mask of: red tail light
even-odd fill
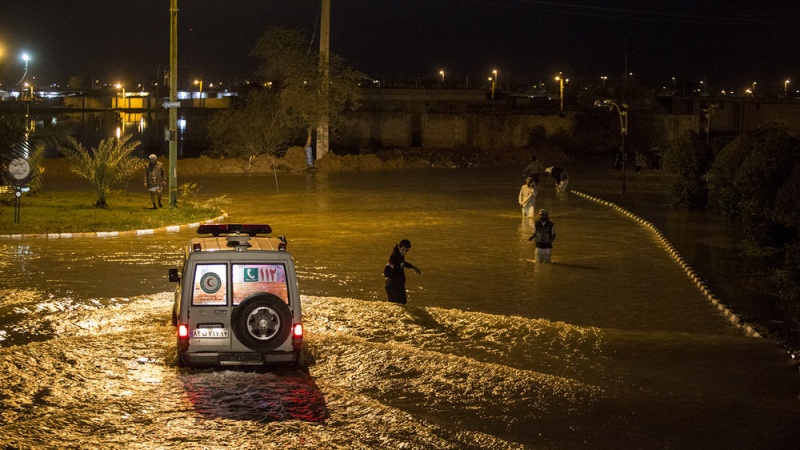
[[[183,339],[188,338],[189,334],[189,332],[188,325],[184,324],[179,324],[178,329],[178,337]]]
[[[293,337],[296,338],[302,338],[303,334],[303,326],[301,323],[297,323],[293,325]]]

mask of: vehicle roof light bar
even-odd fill
[[[252,237],[254,237],[259,234],[269,234],[273,231],[270,226],[266,224],[203,224],[198,227],[197,232],[199,234],[210,234],[215,237],[225,234],[226,235],[236,233],[247,234]]]

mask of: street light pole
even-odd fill
[[[497,79],[498,75],[498,71],[497,70],[492,70],[493,76],[494,77],[490,78],[492,80],[492,84],[491,99],[494,100],[495,96],[495,90],[497,83],[499,80]]]
[[[177,207],[177,110],[174,106],[169,108],[169,173],[168,177],[169,181],[169,207],[173,209]],[[177,82],[178,78],[177,73],[178,66],[177,43],[177,35],[178,27],[177,23],[178,9],[178,0],[170,0],[170,60],[169,87],[170,103],[174,105],[178,102],[177,95]]]
[[[204,106],[203,91],[203,82],[202,78],[198,79],[195,79],[193,83],[194,84],[199,86],[198,104],[199,108]]]
[[[565,81],[568,82],[568,79],[565,80],[560,72],[558,76],[554,77],[556,81],[559,81],[560,89],[560,110],[563,114],[564,108],[564,85]]]
[[[32,84],[29,80],[29,65],[30,57],[27,53],[23,53],[21,56],[25,64],[23,77],[18,84],[23,84],[26,90],[30,90],[30,97],[32,100],[33,94],[33,88]],[[22,97],[24,98],[24,94]]]
[[[615,107],[619,115],[620,123],[620,130],[621,140],[620,149],[622,156],[622,192],[626,193],[626,159],[625,140],[628,130],[628,110],[627,112],[628,105],[624,104],[623,103],[622,108],[613,101],[606,101],[606,103],[610,105],[609,109],[613,111]]]

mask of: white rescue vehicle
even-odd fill
[[[286,250],[286,239],[282,236],[276,238],[265,236],[272,232],[270,225],[224,224],[209,224],[198,227],[197,233],[208,236],[192,238],[186,248],[182,268],[169,269],[169,280],[177,283],[172,320],[177,329],[177,349],[179,366],[252,365],[284,364],[295,366],[299,364],[303,334],[300,296],[293,258]]]

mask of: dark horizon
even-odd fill
[[[691,2],[684,0],[649,6],[623,0],[567,2],[518,0],[416,0],[373,2],[366,0],[331,0],[331,51],[347,59],[352,66],[375,79],[435,78],[444,69],[446,80],[483,84],[494,69],[499,70],[501,83],[546,83],[552,92],[555,74],[587,82],[603,76],[619,81],[626,71],[646,85],[666,85],[673,78],[693,83],[703,82],[712,90],[722,89],[740,91],[754,83],[765,92],[782,92],[788,78],[790,91],[800,87],[800,69],[791,57],[800,44],[795,28],[800,21],[800,2],[778,0],[765,11],[750,11],[751,2]],[[168,65],[169,31],[169,0],[143,0],[132,4],[93,0],[70,2],[55,0],[3,0],[0,10],[0,78],[5,89],[17,84],[25,69],[19,55],[24,51],[31,55],[30,72],[38,84],[65,83],[74,75],[109,83],[121,80],[137,83],[156,79]],[[193,78],[217,79],[226,83],[254,76],[259,63],[249,55],[264,30],[272,25],[306,29],[310,37],[309,51],[318,52],[320,1],[216,0],[179,0],[178,24],[179,78],[182,84]]]

